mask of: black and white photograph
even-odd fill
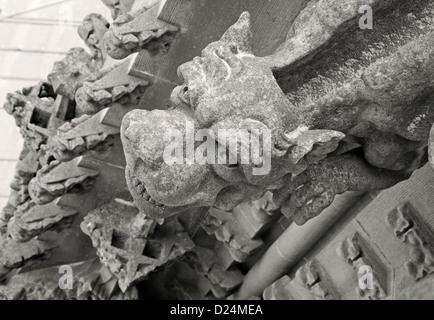
[[[321,300],[354,301],[434,300],[434,0],[0,0],[0,219],[0,300],[115,300],[140,301],[139,307],[165,318],[260,317],[287,311],[302,300],[311,301],[303,307],[305,316]]]

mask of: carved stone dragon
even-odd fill
[[[364,191],[387,188],[409,177],[411,173],[427,161],[427,149],[429,134],[434,118],[431,108],[434,79],[431,71],[434,63],[433,28],[434,2],[426,0],[413,4],[396,1],[367,1],[379,12],[376,19],[378,25],[372,32],[358,29],[358,8],[367,2],[351,0],[343,8],[339,1],[323,0],[310,3],[299,16],[287,40],[273,55],[261,58],[253,55],[250,48],[251,35],[249,14],[245,12],[239,20],[220,40],[209,45],[202,51],[202,56],[180,66],[177,73],[185,83],[174,90],[171,97],[172,107],[166,111],[156,110],[152,111],[134,110],[124,117],[121,133],[127,160],[126,177],[136,204],[145,214],[156,219],[163,219],[192,207],[207,206],[229,211],[241,202],[259,198],[268,190],[273,190],[275,203],[282,207],[282,212],[299,224],[303,224],[329,206],[336,195],[351,190]],[[164,160],[164,132],[175,128],[185,135],[187,121],[195,122],[195,130],[206,129],[213,131],[218,142],[218,129],[262,128],[272,132],[272,164],[270,173],[263,176],[252,175],[253,163],[234,166],[217,165],[181,164],[167,165]],[[385,7],[394,13],[386,16],[381,13]]]

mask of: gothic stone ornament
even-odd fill
[[[405,264],[405,267],[413,279],[419,280],[434,272],[434,247],[432,243],[433,234],[429,227],[424,223],[422,219],[418,218],[419,214],[409,202],[406,202],[390,212],[386,217],[386,221],[389,226],[393,228],[395,235],[402,241],[409,244],[411,248],[408,260]]]
[[[102,0],[103,4],[110,8],[112,19],[115,20],[121,15],[126,12],[130,12],[129,11],[132,7],[135,1],[136,0]]]
[[[315,144],[321,144],[328,152],[337,147],[338,141],[345,136],[337,131],[320,130],[306,133],[297,128],[297,124],[291,119],[290,104],[278,86],[265,59],[254,57],[250,52],[250,27],[249,15],[245,12],[236,25],[229,29],[221,40],[208,46],[203,52],[203,56],[179,67],[179,73],[185,84],[176,88],[171,97],[174,108],[167,111],[150,111],[135,110],[124,117],[121,133],[127,160],[127,181],[136,203],[143,212],[154,218],[163,219],[191,207],[214,206],[222,210],[229,211],[239,203],[260,198],[271,187],[279,186],[285,174],[298,170],[305,165],[300,159],[311,151]],[[253,163],[234,168],[223,165],[180,164],[168,165],[162,160],[165,146],[163,137],[166,131],[177,128],[184,136],[188,130],[186,121],[194,122],[195,130],[207,128],[217,133],[219,129],[253,128],[262,130],[267,129],[271,131],[273,165],[269,174],[262,176],[255,176]],[[300,134],[288,134],[293,131]],[[153,125],[159,123],[158,128]]]
[[[234,260],[241,263],[245,262],[248,257],[252,255],[262,247],[263,243],[262,239],[250,239],[245,232],[242,225],[237,221],[232,213],[219,210],[212,208],[203,222],[201,226],[208,234],[213,235],[220,241],[224,243]]]
[[[104,44],[106,52],[114,59],[121,59],[125,58],[131,54],[139,51],[146,50],[153,52],[163,52],[167,50],[173,38],[174,34],[178,31],[177,27],[161,21],[157,17],[159,7],[158,3],[149,8],[147,7],[142,8],[138,11],[121,15],[115,20],[110,29],[104,37]]]
[[[37,205],[32,201],[30,201],[18,207],[14,215],[10,220],[8,224],[8,232],[12,239],[17,242],[26,242],[37,236],[42,234],[47,230],[53,230],[55,229],[60,230],[67,229],[72,223],[74,216],[78,214],[78,211],[70,208],[64,207],[54,202],[43,206]]]
[[[30,181],[29,188],[29,193],[33,201],[37,204],[41,205],[49,203],[67,193],[84,191],[90,189],[99,173],[96,171],[79,166],[83,157],[79,157],[69,162],[52,161],[50,164],[46,165],[39,170],[35,178]]]
[[[58,245],[58,242],[50,240],[48,241],[40,240],[35,238],[25,243],[19,243],[14,241],[6,234],[2,234],[0,237],[0,283],[14,269],[20,268],[24,265],[42,257],[47,253]]]
[[[119,132],[118,128],[103,124],[103,119],[109,109],[105,109],[93,116],[84,115],[71,121],[66,123],[59,128],[56,135],[49,138],[46,145],[42,146],[48,163],[52,159],[62,162],[67,162],[72,160],[77,157],[93,152],[102,153],[109,151],[113,145],[114,138]]]
[[[339,244],[338,248],[336,250],[338,256],[344,261],[351,265],[357,275],[361,267],[366,266],[373,266],[373,259],[369,257],[370,252],[364,244],[362,238],[358,233],[354,233]],[[379,276],[380,272],[380,268],[376,268],[373,271],[372,288],[364,290],[357,286],[356,292],[363,298],[371,300],[378,300],[386,298],[387,294],[387,278],[386,280]]]
[[[84,18],[83,23],[78,29],[78,33],[80,37],[90,49],[92,58],[99,63],[98,69],[102,67],[106,58],[107,54],[103,47],[102,40],[105,34],[108,30],[110,26],[109,22],[100,14],[90,14]]]
[[[212,250],[202,247],[201,248],[199,243],[193,250],[185,255],[182,260],[184,261],[200,275],[206,277],[209,281],[211,290],[216,298],[223,299],[232,291],[242,283],[243,277],[242,273],[237,268],[226,270],[222,267],[218,260],[218,258]]]
[[[16,275],[9,280],[9,285],[4,287],[0,287],[0,293],[8,300],[138,300],[138,294],[137,290],[133,285],[127,292],[122,293],[119,288],[116,278],[107,271],[96,258],[90,260],[74,263],[70,265],[73,277],[72,280],[73,288],[64,290],[59,287],[59,278],[50,276],[59,273],[59,266],[55,266],[42,270],[38,270]]]
[[[328,276],[321,267],[320,263],[316,260],[312,260],[298,270],[297,271],[295,277],[295,281],[297,281],[301,284],[311,293],[315,300],[338,300],[339,296]]]
[[[54,102],[56,96],[51,85],[40,81],[38,84],[32,87],[23,88],[22,91],[18,91],[7,95],[4,108],[9,114],[13,116],[28,149],[37,152],[41,146],[52,133],[50,129],[51,125],[51,121],[50,120]]]
[[[77,90],[75,99],[77,103],[76,116],[87,115],[92,115],[107,107],[111,107],[115,104],[121,104],[121,108],[126,108],[131,107],[136,108],[140,101],[141,97],[150,83],[147,81],[134,77],[128,75],[129,61],[125,61],[124,63],[111,69],[98,72],[89,77],[84,83],[82,87]]]
[[[55,92],[72,100],[74,100],[77,89],[83,85],[84,80],[97,70],[97,69],[91,56],[82,48],[71,48],[68,52],[65,58],[61,61],[56,62],[52,71],[48,77],[49,82],[53,85]]]
[[[171,262],[179,258],[194,248],[194,244],[177,219],[172,219],[154,230],[155,224],[145,233],[145,238],[143,233],[138,236],[134,231],[133,222],[136,222],[138,211],[135,207],[128,206],[118,199],[89,213],[80,227],[92,240],[93,245],[97,250],[97,254],[102,262],[119,280],[120,289],[124,292],[133,284],[145,279],[152,273]]]
[[[9,220],[14,214],[17,207],[27,202],[30,198],[28,191],[28,186],[30,182],[35,176],[39,167],[38,160],[36,154],[30,151],[25,147],[20,155],[20,159],[16,166],[13,180],[10,185],[11,190],[7,205],[2,211],[0,218],[0,233],[1,233]]]
[[[176,88],[171,97],[173,108],[167,111],[133,111],[125,116],[121,133],[128,164],[126,174],[130,189],[139,208],[153,217],[163,218],[193,206],[214,206],[223,210],[230,210],[238,203],[262,196],[266,189],[277,189],[276,205],[282,206],[282,212],[300,225],[317,215],[333,201],[335,195],[349,190],[362,191],[387,188],[408,177],[417,168],[424,164],[430,127],[434,121],[434,115],[430,110],[434,79],[431,72],[434,62],[433,27],[432,19],[434,2],[427,0],[413,4],[402,5],[398,0],[385,1],[371,0],[368,4],[390,10],[393,14],[383,14],[380,9],[376,16],[378,27],[368,32],[358,28],[358,8],[366,2],[351,0],[343,8],[338,0],[323,0],[310,3],[297,20],[287,40],[273,55],[263,58],[254,57],[249,50],[250,35],[248,14],[243,14],[238,23],[227,32],[220,41],[211,44],[203,52],[201,57],[179,67],[179,74],[185,85]],[[195,122],[195,129],[234,129],[247,128],[255,124],[272,131],[272,170],[267,176],[252,176],[251,166],[241,165],[236,168],[228,168],[221,165],[166,165],[162,158],[164,147],[163,133],[170,129],[176,129],[185,135],[187,120]],[[335,158],[323,158],[335,151]],[[357,26],[350,30],[347,26],[350,22]],[[349,48],[350,52],[339,50],[343,46]],[[352,151],[355,141],[361,145]],[[157,130],[153,123],[161,123]],[[149,203],[148,198],[159,205]],[[314,54],[321,46],[321,52]]]

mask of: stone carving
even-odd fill
[[[297,270],[295,278],[313,295],[314,299],[319,300],[338,300],[339,296],[325,273],[321,268],[318,261],[312,260],[302,267]]]
[[[384,189],[405,179],[406,174],[395,173],[381,170],[371,166],[362,158],[355,154],[346,154],[337,156],[331,156],[315,164],[310,165],[307,170],[296,176],[286,176],[283,187],[278,190],[274,193],[274,201],[282,206],[282,213],[289,218],[291,217],[297,224],[302,224],[314,217],[332,203],[336,194],[341,194],[349,190],[355,191],[376,190]]]
[[[292,280],[286,275],[281,278],[264,290],[263,294],[264,300],[340,300],[340,295],[328,275],[323,269],[318,261],[315,259],[308,262],[296,271],[294,278]]]
[[[416,280],[418,280],[434,272],[434,248],[432,244],[432,240],[434,236],[431,231],[423,222],[419,217],[418,213],[410,203],[406,202],[398,207],[388,214],[386,221],[389,226],[392,227],[395,234],[401,241],[410,245],[411,247],[409,259],[405,265],[410,275]]]
[[[39,270],[17,275],[10,280],[8,287],[0,287],[0,293],[8,300],[138,300],[138,294],[137,290],[133,285],[127,292],[122,293],[119,288],[116,278],[105,268],[100,263],[97,258],[87,261],[75,263],[70,265],[73,272],[73,288],[64,290],[59,288],[58,278],[54,277],[47,277],[47,274],[57,274],[60,266],[55,266],[45,270]]]
[[[263,246],[262,237],[268,226],[278,219],[281,212],[292,221],[301,225],[318,214],[332,202],[336,194],[386,188],[409,177],[414,170],[426,162],[429,131],[434,119],[431,109],[433,97],[433,25],[434,5],[431,0],[402,4],[397,0],[346,0],[345,7],[337,0],[311,1],[295,23],[285,43],[270,57],[256,57],[251,48],[250,20],[247,13],[217,41],[206,47],[201,56],[178,67],[182,85],[173,90],[170,109],[163,111],[134,110],[124,118],[121,131],[107,115],[120,119],[130,109],[167,106],[143,106],[141,98],[151,83],[128,75],[130,60],[114,66],[106,52],[116,60],[146,49],[150,56],[166,52],[176,33],[185,31],[157,19],[159,1],[128,0],[104,0],[116,20],[111,26],[101,15],[88,15],[78,32],[92,53],[75,48],[54,69],[49,81],[8,96],[6,110],[14,116],[27,143],[11,187],[13,191],[0,220],[0,279],[13,281],[6,288],[17,287],[17,292],[5,294],[0,286],[0,297],[22,299],[137,299],[135,283],[152,286],[157,271],[167,278],[165,283],[178,297],[223,298],[236,289],[243,277],[234,260],[250,268],[248,258]],[[11,275],[11,270],[44,258],[58,243],[42,241],[48,235],[66,231],[79,211],[81,219],[87,212],[65,205],[83,197],[72,192],[87,190],[98,174],[94,166],[85,166],[92,156],[116,158],[116,170],[123,169],[122,155],[112,153],[120,131],[126,154],[126,179],[134,201],[119,198],[89,213],[81,227],[90,237],[102,263],[85,271],[90,277],[78,277],[71,293],[57,291],[57,281],[50,283],[40,270]],[[271,136],[271,171],[264,175],[254,175],[254,162],[233,165],[184,163],[171,166],[163,161],[164,133],[172,129],[188,134],[187,120],[195,124],[193,135],[203,128],[213,132],[216,145],[227,140],[218,133],[220,129],[270,130]],[[415,216],[400,208],[389,216],[389,221],[399,238],[413,246],[408,271],[416,280],[432,272],[431,231]],[[285,277],[271,289],[270,296],[298,297],[295,288],[307,296],[322,299],[338,298],[319,264],[315,261],[300,268],[294,282]],[[356,233],[342,243],[339,253],[352,268],[376,262],[376,256]],[[376,8],[376,28],[368,32],[352,26],[363,3]],[[369,299],[383,299],[388,287],[381,270],[374,276],[374,291],[358,293]],[[198,225],[222,243],[205,246]],[[185,213],[204,212],[210,212],[203,221],[201,214],[187,226]],[[110,186],[99,184],[96,193],[107,193]],[[73,268],[89,268],[86,261]],[[184,278],[175,273],[190,270]],[[102,205],[98,195],[94,207]],[[84,197],[86,210],[92,205]],[[240,158],[239,144],[235,155]]]
[[[102,1],[106,6],[110,8],[112,19],[115,20],[121,15],[129,11],[133,5],[135,1],[136,0],[102,0]]]
[[[198,246],[196,246],[193,250],[185,255],[183,259],[193,269],[200,275],[205,276],[210,282],[211,289],[215,297],[219,299],[226,297],[236,288],[242,283],[243,277],[242,273],[237,269],[224,270],[224,269],[217,260],[218,258],[212,250]]]
[[[159,20],[157,16],[159,7],[157,3],[149,8],[145,7],[131,13],[126,13],[117,17],[109,30],[104,37],[104,45],[109,56],[115,59],[123,59],[133,53],[145,50],[152,52],[163,52],[168,49],[169,45],[178,29],[177,27]]]
[[[90,14],[84,18],[83,23],[78,29],[78,33],[80,37],[90,49],[92,58],[98,62],[97,70],[102,67],[106,58],[107,53],[105,51],[103,47],[102,40],[104,35],[108,30],[110,26],[109,22],[100,14]]]
[[[47,253],[58,245],[58,243],[54,241],[42,241],[35,238],[28,242],[24,243],[17,243],[6,235],[2,234],[0,237],[0,281],[3,281],[8,274],[14,269],[21,267],[25,264],[31,262],[36,259],[40,259],[43,255]]]
[[[263,295],[264,300],[293,300],[293,298],[287,289],[287,286],[291,284],[291,279],[286,275],[275,282],[264,290]]]
[[[151,83],[128,75],[129,60],[122,64],[106,72],[96,73],[89,77],[80,89],[79,88],[76,94],[77,107],[76,114],[77,117],[85,114],[90,115],[94,114],[106,107],[115,103],[122,104],[122,108],[128,108],[128,105],[137,106],[145,90]]]
[[[101,153],[109,151],[113,145],[113,137],[119,133],[119,129],[105,124],[104,125],[103,121],[108,109],[105,109],[93,116],[84,115],[71,121],[66,123],[58,129],[56,135],[48,139],[47,144],[42,146],[42,149],[45,153],[46,160],[56,160],[60,162],[67,162],[72,160],[89,152],[97,152]]]
[[[246,261],[248,257],[252,255],[263,246],[263,241],[260,239],[250,239],[246,234],[243,228],[230,212],[227,212],[211,208],[208,214],[201,226],[210,235],[214,234],[218,240],[223,242],[229,251],[233,259],[241,263]]]
[[[221,41],[212,44],[203,51],[204,56],[180,67],[179,72],[186,84],[175,89],[171,97],[174,108],[167,111],[150,111],[135,110],[124,117],[121,135],[127,159],[127,182],[138,206],[151,217],[163,218],[197,206],[214,206],[221,210],[230,211],[238,204],[250,200],[256,200],[266,193],[268,187],[281,184],[283,176],[289,172],[298,170],[305,165],[297,163],[303,155],[309,153],[315,144],[324,145],[325,149],[334,149],[343,135],[337,132],[321,131],[310,132],[306,135],[301,134],[292,141],[292,136],[285,132],[283,123],[289,121],[287,110],[287,99],[278,87],[268,66],[247,52],[249,31],[247,13],[238,23],[225,34]],[[253,163],[233,168],[223,165],[167,165],[163,160],[164,145],[163,136],[165,131],[176,128],[184,135],[186,131],[186,121],[195,121],[195,129],[206,128],[213,130],[238,128],[241,124],[246,128],[270,129],[272,133],[272,163],[276,163],[267,176],[256,176],[252,174]],[[149,203],[131,181],[138,178],[152,199],[164,205],[160,208]],[[258,92],[246,97],[240,92],[244,88],[257,88]],[[274,103],[259,101],[254,97],[265,97]],[[291,145],[297,145],[290,154],[285,153]],[[158,130],[150,124],[160,122]],[[148,164],[152,164],[152,169],[148,170]],[[173,190],[169,195],[165,190]],[[235,69],[226,69],[232,65]],[[217,95],[220,99],[214,100]],[[202,190],[201,194],[195,191]]]
[[[31,198],[28,192],[28,185],[35,176],[39,167],[38,159],[34,153],[25,148],[24,148],[21,154],[20,159],[21,159],[17,164],[15,169],[14,178],[10,185],[11,191],[6,207],[2,211],[0,218],[0,231],[5,228],[7,223],[14,214],[15,211],[18,206],[23,204]]]
[[[82,48],[71,48],[68,52],[65,58],[61,61],[56,62],[52,71],[48,76],[48,80],[53,86],[55,92],[72,100],[74,100],[77,89],[81,87],[86,79],[92,74],[97,71],[97,69],[91,56]]]
[[[431,276],[425,278],[410,285],[399,294],[398,300],[434,300],[434,278]]]
[[[184,231],[182,226],[175,218],[158,227],[152,233],[155,224],[151,225],[145,233],[138,237],[131,233],[132,223],[136,221],[138,212],[135,207],[125,206],[123,201],[114,201],[89,213],[82,224],[82,231],[89,235],[101,261],[119,280],[120,289],[124,292],[134,283],[145,279],[159,268],[179,258],[194,248],[194,244]]]
[[[32,87],[25,88],[21,91],[18,91],[14,93],[8,94],[6,98],[7,102],[5,103],[4,108],[8,113],[14,117],[16,124],[20,129],[20,132],[25,141],[25,145],[31,150],[38,151],[40,147],[51,133],[50,128],[50,119],[53,108],[54,100],[56,96],[51,85],[40,81],[38,84]]]
[[[267,192],[261,199],[254,201],[240,204],[231,211],[233,215],[243,228],[247,236],[252,239],[257,237],[261,234],[265,232],[280,215],[280,208],[276,206],[273,200],[273,195],[271,192]]]
[[[363,245],[359,233],[355,233],[343,241],[337,249],[337,254],[346,262],[353,267],[355,274],[358,274],[360,266],[370,266],[373,271],[373,278],[372,280],[373,288],[367,288],[366,290],[362,290],[358,285],[356,291],[360,296],[370,300],[377,300],[384,299],[387,295],[387,284],[382,283],[388,279],[380,279],[380,270],[381,266],[372,264],[376,261],[372,258],[372,253],[368,253],[367,247]]]
[[[49,203],[67,193],[76,192],[87,190],[92,186],[99,173],[96,171],[79,166],[83,157],[80,157],[68,162],[53,161],[39,170],[35,178],[30,181],[29,188],[29,193],[32,199],[35,203],[40,205]]]
[[[59,205],[54,202],[44,206],[36,205],[32,200],[18,207],[13,217],[9,220],[8,227],[8,233],[15,242],[26,242],[43,233],[48,229],[53,230],[54,228],[60,230],[69,228],[72,223],[74,216],[79,213],[76,210]]]
[[[56,99],[53,106],[52,119],[53,123],[56,119],[58,123],[54,126],[56,127],[60,126],[63,122],[72,120],[74,118],[75,114],[76,105],[75,101],[61,95],[57,95]]]
[[[432,56],[432,4],[429,0],[419,4],[393,7],[378,0],[370,1],[371,5],[385,6],[399,18],[395,22],[390,15],[378,14],[376,20],[382,26],[369,35],[360,30],[345,33],[347,23],[357,16],[360,1],[350,0],[344,10],[336,0],[323,0],[311,4],[302,12],[287,40],[273,55],[263,58],[254,57],[250,49],[251,37],[248,14],[243,14],[238,23],[227,31],[220,41],[211,44],[203,51],[202,56],[179,67],[179,73],[184,84],[175,89],[171,98],[173,108],[167,111],[147,111],[135,110],[125,116],[121,133],[128,164],[126,173],[130,189],[139,208],[153,217],[163,218],[194,206],[211,206],[228,211],[239,203],[259,198],[269,189],[276,189],[275,203],[282,207],[282,212],[300,225],[317,215],[333,201],[335,195],[349,190],[362,191],[387,188],[409,177],[411,172],[425,163],[429,132],[434,116],[429,110],[433,80],[430,72],[434,59],[426,58]],[[272,132],[272,170],[267,176],[253,176],[251,172],[252,165],[240,165],[236,168],[226,168],[222,165],[166,165],[162,158],[164,147],[163,132],[174,128],[185,134],[186,120],[195,122],[195,130],[206,128],[213,131],[218,140],[216,129],[265,128]],[[156,207],[147,203],[132,183],[133,178],[141,181],[140,187],[161,206]],[[343,54],[334,43],[340,41],[355,52]],[[383,38],[384,34],[390,33],[390,24],[396,37]],[[312,61],[315,51],[321,46],[321,53]],[[161,124],[157,129],[152,124],[157,122]],[[325,158],[333,152],[335,157]]]

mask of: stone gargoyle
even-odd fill
[[[297,19],[287,39],[272,56],[258,58],[252,53],[249,13],[243,13],[239,21],[226,32],[220,40],[207,46],[200,56],[180,66],[178,73],[184,84],[174,89],[171,97],[172,107],[168,110],[135,110],[124,116],[121,133],[127,161],[126,176],[129,188],[139,209],[151,218],[161,220],[193,207],[212,207],[228,211],[240,203],[259,198],[270,190],[274,193],[274,200],[284,214],[298,224],[303,224],[329,206],[336,195],[349,191],[366,191],[387,188],[409,177],[413,171],[426,163],[429,134],[434,118],[432,109],[434,80],[434,0],[424,0],[413,3],[395,0],[346,1],[345,7],[337,0],[311,1]],[[186,136],[188,121],[194,122],[194,130],[206,129],[214,133],[215,143],[222,144],[218,129],[246,129],[253,128],[271,131],[271,170],[266,175],[254,175],[255,163],[239,163],[235,165],[187,163],[169,165],[164,159],[164,151],[169,143],[164,139],[167,132],[174,129]],[[376,27],[372,30],[360,29],[358,8],[367,4],[374,8]],[[184,140],[183,150],[189,148]],[[241,157],[238,147],[237,160]]]

